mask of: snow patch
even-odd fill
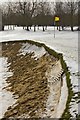
[[[61,118],[61,116],[63,113],[63,112],[65,109],[66,104],[68,96],[68,90],[66,82],[66,77],[63,77],[63,86],[61,88],[61,94],[59,103],[57,109],[56,118]]]
[[[32,53],[33,51],[34,55],[34,56],[32,57],[37,59],[43,56],[46,52],[46,50],[42,47],[38,47],[38,46],[26,43],[23,43],[22,47],[19,51],[20,54],[25,55],[27,54],[25,53]]]
[[[0,79],[1,77],[0,84],[0,117],[1,119],[4,115],[4,114],[9,106],[15,103],[15,101],[11,93],[12,92],[10,92],[5,89],[2,89],[8,85],[6,82],[6,79],[14,74],[12,72],[8,72],[8,67],[7,58],[3,57],[0,57]]]

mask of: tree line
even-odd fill
[[[54,24],[54,20],[55,16],[56,16],[60,17],[60,21],[55,23],[57,24],[56,25],[60,28],[61,25],[63,31],[65,26],[70,26],[72,31],[74,30],[73,27],[76,26],[80,26],[79,22],[78,23],[78,19],[80,16],[78,6],[78,2],[67,2],[69,1],[65,2],[60,1],[58,2],[35,2],[31,1],[25,2],[27,1],[20,2],[20,1],[18,2],[8,2],[1,6],[2,12],[2,19],[3,29],[4,31],[4,26],[7,25],[12,25],[23,26],[23,30],[26,26],[26,30],[30,30],[33,25],[34,27],[34,31],[36,31],[36,26],[42,26],[44,32],[48,25],[49,26],[53,26]],[[79,29],[80,27],[77,29]]]

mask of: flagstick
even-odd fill
[[[54,21],[54,39],[55,37],[55,24],[56,26],[55,22],[59,21],[60,19],[60,18],[56,16]]]
[[[54,39],[55,37],[55,20],[54,22]]]

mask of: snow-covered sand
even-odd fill
[[[3,117],[5,112],[10,105],[14,104],[15,101],[14,98],[13,98],[11,93],[4,89],[3,88],[7,86],[7,84],[5,80],[8,79],[6,78],[12,76],[12,72],[8,72],[8,69],[7,58],[3,57],[0,57],[0,118],[2,118]]]
[[[47,74],[49,85],[48,86],[50,90],[50,94],[49,94],[46,106],[46,108],[48,116],[51,116],[51,118],[61,118],[61,114],[62,115],[64,110],[65,110],[66,103],[68,96],[68,90],[66,82],[66,77],[63,77],[63,84],[61,88],[61,78],[56,77],[58,76],[62,76],[61,75],[63,71],[62,68],[60,61],[57,61],[55,65],[51,70],[49,68],[49,72]],[[51,110],[52,108],[52,112]],[[54,112],[53,110],[54,108]]]
[[[61,94],[59,103],[57,109],[56,118],[61,118],[62,113],[63,115],[63,110],[65,110],[66,103],[68,95],[68,90],[66,82],[66,77],[63,77],[63,86],[61,88]],[[65,93],[65,94],[64,95],[64,93]]]
[[[40,47],[40,48],[34,45],[31,45],[27,43],[23,43],[23,44],[20,50],[19,49],[20,54],[25,55],[27,54],[25,53],[29,53],[33,52],[34,53],[33,58],[37,59],[43,56],[46,52],[44,48],[42,47]]]
[[[39,42],[44,43],[51,48],[57,51],[58,52],[59,52],[63,53],[64,57],[65,60],[68,66],[71,73],[71,80],[73,87],[73,91],[76,92],[78,91],[78,78],[75,74],[79,71],[78,70],[78,33],[77,31],[73,32],[69,31],[71,30],[63,31],[57,31],[57,30],[55,31],[56,35],[55,39],[54,36],[54,27],[48,27],[48,30],[44,32],[41,29],[36,32],[33,32],[33,30],[29,31],[24,30],[20,27],[16,27],[15,30],[5,30],[4,32],[0,32],[0,42],[6,41],[23,40],[34,40]],[[78,112],[78,103],[77,105],[76,100],[73,101],[75,102],[71,102],[70,112],[73,117],[75,117],[76,113],[80,112],[79,110]],[[74,74],[72,73],[76,73]]]

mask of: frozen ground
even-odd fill
[[[34,45],[31,45],[27,43],[23,43],[22,48],[19,50],[20,54],[25,55],[27,54],[25,53],[32,53],[33,52],[34,53],[33,58],[37,59],[36,60],[41,57],[46,53],[45,49],[42,47],[40,47],[40,48]]]
[[[14,104],[15,100],[13,98],[11,93],[4,89],[3,88],[7,86],[7,84],[5,80],[8,79],[6,78],[12,76],[12,72],[8,72],[8,68],[7,59],[8,58],[0,57],[0,80],[1,78],[0,83],[0,118],[2,118],[5,112],[9,106],[10,105]]]
[[[44,32],[41,29],[36,32],[33,32],[33,30],[29,31],[24,30],[20,27],[16,27],[15,30],[8,30],[5,28],[6,30],[4,32],[0,32],[0,42],[6,41],[23,40],[34,40],[39,42],[44,43],[51,48],[54,49],[59,52],[63,53],[64,57],[65,60],[68,66],[71,73],[71,80],[73,87],[73,89],[74,93],[78,91],[78,89],[80,86],[77,84],[79,84],[78,80],[78,76],[76,75],[78,71],[78,33],[77,31],[73,32],[72,33],[69,29],[66,31],[57,31],[57,30],[55,31],[56,35],[55,39],[54,36],[54,28],[52,27],[48,27],[48,30]],[[79,110],[78,112],[78,105],[76,100],[74,99],[74,102],[73,99],[72,99],[70,110],[71,115],[74,117],[75,117],[76,113],[80,112]]]

